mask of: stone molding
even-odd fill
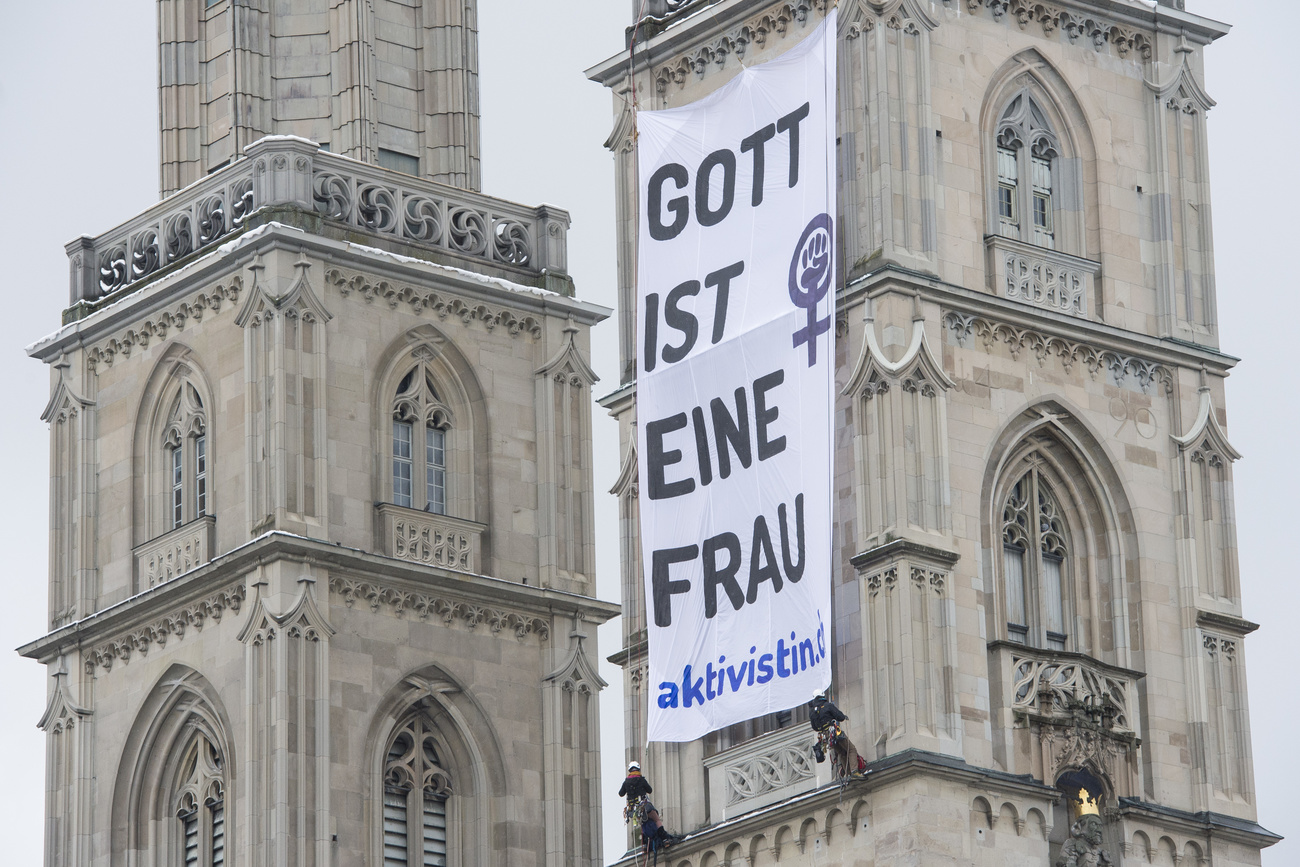
[[[387,607],[391,615],[399,618],[412,611],[421,622],[427,622],[432,617],[441,618],[444,625],[449,627],[458,620],[472,632],[481,624],[486,624],[494,636],[506,628],[513,629],[518,640],[523,641],[529,634],[536,634],[541,642],[549,641],[550,625],[544,619],[499,608],[413,591],[393,585],[385,585],[369,581],[340,577],[330,577],[330,590],[342,596],[347,607],[352,608],[357,600],[365,602],[376,613],[383,607]]]
[[[97,667],[109,672],[117,660],[127,666],[135,653],[145,657],[154,646],[162,648],[174,637],[177,641],[184,640],[190,627],[201,632],[208,619],[219,623],[227,610],[237,614],[247,593],[245,586],[241,583],[209,595],[197,601],[177,608],[120,638],[105,642],[88,651],[85,658],[86,673],[93,675]]]
[[[1101,263],[997,235],[992,235],[985,238],[991,287],[995,293],[1010,300],[1058,313],[1084,319],[1089,317],[1095,282],[1100,277]]]
[[[180,332],[191,324],[201,322],[206,312],[218,314],[226,301],[232,306],[236,304],[243,289],[242,278],[233,275],[229,280],[218,284],[211,289],[198,292],[168,310],[147,317],[137,325],[123,329],[97,343],[86,351],[87,364],[93,373],[98,374],[101,366],[110,369],[118,355],[127,359],[136,348],[145,349],[154,339],[165,340],[170,332]]]
[[[1085,39],[1099,53],[1111,48],[1118,57],[1124,58],[1133,53],[1144,62],[1152,59],[1154,46],[1154,34],[1123,26],[1099,16],[1066,10],[1055,4],[1028,0],[943,0],[944,5],[950,7],[964,6],[969,13],[976,13],[985,8],[995,21],[1014,22],[1024,31],[1032,23],[1037,24],[1045,38],[1059,38],[1063,35],[1073,44]]]
[[[424,289],[374,278],[368,275],[331,267],[325,271],[325,282],[336,287],[344,298],[354,296],[370,305],[378,299],[393,309],[406,304],[412,313],[430,312],[440,320],[457,317],[466,326],[479,322],[490,332],[501,326],[512,338],[525,334],[533,339],[540,339],[543,330],[541,322],[533,316],[520,316],[511,311],[482,303],[448,296],[430,289]]]
[[[829,0],[788,0],[776,4],[696,48],[657,66],[654,72],[656,90],[661,94],[666,92],[670,83],[683,88],[690,75],[702,80],[710,71],[722,68],[730,54],[742,59],[750,43],[763,47],[771,35],[782,39],[791,33],[791,24],[807,25],[810,11],[825,12],[830,6]],[[681,2],[680,7],[689,5]]]
[[[813,752],[816,735],[805,725],[796,725],[758,737],[704,760],[710,780],[710,789],[723,805],[727,819],[736,812],[761,808],[817,787],[816,761]]]
[[[482,533],[486,530],[485,525],[449,516],[430,513],[391,504],[377,504],[376,508],[385,554],[408,561],[474,573],[479,571]]]
[[[215,516],[207,515],[183,525],[136,548],[134,552],[137,586],[143,589],[175,578],[211,560],[215,539]]]
[[[1068,374],[1075,363],[1082,363],[1094,380],[1103,368],[1109,372],[1113,384],[1119,387],[1130,387],[1128,381],[1131,376],[1142,392],[1147,393],[1155,382],[1161,383],[1165,394],[1173,393],[1174,372],[1163,363],[1075,341],[1028,327],[1024,328],[978,315],[949,310],[943,316],[944,325],[957,345],[964,347],[971,334],[978,335],[988,353],[999,343],[1007,344],[1014,361],[1025,348],[1032,351],[1040,366],[1045,366],[1047,359],[1053,355],[1059,360],[1064,371]]]

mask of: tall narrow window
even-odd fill
[[[196,513],[197,517],[202,517],[207,514],[207,468],[206,435],[199,435],[195,440],[195,452],[196,468],[195,473]]]
[[[184,456],[183,449],[179,444],[170,448],[171,482],[171,507],[171,528],[180,527],[184,522],[183,498],[184,488]]]
[[[422,715],[417,714],[401,726],[391,742],[386,755],[382,812],[383,867],[445,867],[448,862],[447,804],[451,792],[449,776],[441,764],[435,736]]]
[[[179,824],[179,862],[186,867],[225,867],[226,833],[224,802],[224,760],[212,742],[202,734],[196,734],[186,751],[180,765],[175,813]]]
[[[206,417],[202,399],[192,384],[183,381],[176,389],[170,403],[162,438],[166,484],[166,497],[162,530],[172,530],[211,513],[210,492],[210,462],[209,445],[206,434]]]
[[[1055,247],[1053,190],[1055,167],[1060,151],[1058,141],[1043,111],[1026,92],[1022,91],[1009,102],[998,124],[996,143],[997,188],[995,192],[998,234],[1045,247]],[[1019,218],[1023,212],[1029,215],[1028,226]]]
[[[1018,223],[1016,206],[1018,197],[1018,169],[1015,150],[1000,146],[997,151],[998,185],[998,213],[1000,225],[1018,232]]]
[[[1063,518],[1052,492],[1035,466],[1012,487],[1003,506],[1003,584],[1006,609],[1007,636],[1009,640],[1059,650],[1067,649],[1068,634],[1069,586],[1067,534]]]
[[[407,507],[412,507],[412,492],[413,464],[411,444],[412,434],[412,423],[394,420],[393,425],[393,494],[395,504]]]
[[[392,441],[392,483],[394,504],[439,514],[446,514],[448,503],[448,481],[447,462],[449,442],[452,432],[451,410],[443,403],[428,371],[422,363],[405,375],[398,386],[392,405],[393,432]],[[421,430],[424,448],[420,448]]]

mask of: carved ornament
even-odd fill
[[[1174,381],[1173,371],[1162,363],[1068,340],[1058,336],[989,319],[973,314],[949,311],[944,316],[944,324],[959,346],[963,346],[973,333],[980,338],[987,352],[1000,343],[1006,344],[1014,360],[1026,349],[1032,351],[1040,366],[1044,366],[1049,357],[1056,357],[1067,374],[1076,363],[1084,364],[1093,380],[1103,368],[1108,371],[1113,385],[1129,388],[1130,377],[1145,394],[1155,382],[1161,383],[1166,394],[1172,393]]]
[[[191,324],[200,322],[207,312],[218,313],[226,302],[236,303],[243,288],[242,278],[234,276],[227,282],[198,293],[167,311],[154,315],[99,342],[86,351],[89,370],[98,375],[100,367],[110,368],[118,356],[128,358],[136,348],[145,349],[154,340],[165,340],[170,332],[180,332]]]
[[[200,632],[208,620],[219,622],[226,611],[238,613],[247,592],[244,584],[237,584],[208,596],[197,602],[178,608],[140,628],[134,630],[126,635],[99,645],[87,653],[85,661],[86,672],[93,675],[98,666],[108,672],[118,660],[124,665],[129,664],[134,654],[145,656],[156,646],[162,648],[172,639],[183,640],[189,627]]]
[[[525,333],[534,340],[542,336],[541,322],[532,316],[519,316],[511,311],[464,299],[446,296],[438,292],[374,279],[366,275],[346,272],[337,268],[329,268],[325,275],[326,281],[337,287],[344,297],[355,296],[368,304],[380,301],[395,309],[401,305],[407,305],[412,313],[430,312],[440,320],[457,317],[466,326],[476,323],[482,324],[489,332],[501,327],[513,338]]]
[[[1154,44],[1153,35],[1143,31],[1126,28],[1100,17],[1064,10],[1052,4],[1033,0],[943,0],[945,6],[964,5],[971,14],[985,8],[994,20],[1009,22],[1014,20],[1022,31],[1032,23],[1040,26],[1044,37],[1059,38],[1058,34],[1063,34],[1073,44],[1086,39],[1096,51],[1102,52],[1110,45],[1121,59],[1135,53],[1143,62],[1151,60]]]
[[[330,577],[330,589],[342,596],[347,607],[353,607],[358,599],[365,602],[374,613],[385,605],[392,615],[401,618],[411,611],[422,622],[427,622],[432,617],[440,618],[446,627],[458,621],[472,631],[482,624],[487,625],[494,636],[505,628],[514,629],[516,638],[522,641],[530,634],[536,634],[542,642],[549,639],[549,623],[540,618],[488,606],[390,587],[367,581],[340,577]]]

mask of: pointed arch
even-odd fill
[[[220,697],[209,681],[193,669],[176,663],[167,670],[148,693],[127,736],[114,784],[110,851],[112,867],[162,867],[178,862],[186,845],[197,847],[200,866],[221,863],[221,855],[230,848],[234,824],[225,822],[225,797],[235,790],[237,771],[230,721]]]
[[[216,513],[215,469],[216,445],[209,420],[217,405],[217,397],[196,351],[178,342],[169,344],[151,370],[142,389],[133,434],[133,515],[134,541],[137,546]],[[212,556],[209,550],[202,559]]]
[[[1096,170],[1097,150],[1088,115],[1064,77],[1048,59],[1033,48],[1009,57],[990,78],[980,116],[986,196],[986,236],[999,235],[1083,258],[1100,258]]]
[[[419,839],[441,821],[448,862],[470,867],[489,867],[492,844],[492,800],[505,796],[508,779],[499,741],[491,720],[469,691],[440,666],[430,665],[409,673],[390,689],[378,705],[366,738],[366,765],[363,791],[370,842],[368,863],[397,863],[399,835],[402,841],[416,840],[417,832],[411,797],[403,814],[395,796],[385,804],[384,792],[399,789],[404,767],[409,774],[411,763],[402,764],[404,757],[392,755],[405,733],[414,745],[416,735],[433,749],[418,762],[421,786],[438,805],[426,823],[421,806]],[[394,855],[394,861],[384,861],[386,850]]]
[[[488,420],[484,393],[472,365],[452,340],[432,325],[422,325],[403,334],[382,354],[375,370],[373,399],[374,425],[374,501],[434,512],[486,525],[490,509],[488,479]],[[441,481],[441,506],[429,492],[436,490]]]
[[[1069,560],[1062,578],[1062,611],[1068,629],[1064,648],[1124,667],[1130,663],[1130,624],[1136,620],[1139,600],[1129,598],[1129,588],[1138,584],[1132,571],[1138,568],[1137,539],[1130,501],[1113,459],[1103,441],[1062,397],[1049,396],[1025,406],[1011,418],[992,442],[982,483],[985,574],[995,578],[986,589],[995,603],[989,607],[989,635],[1008,638],[1008,584],[1004,548],[1009,546],[1004,517],[1017,489],[1030,473],[1036,477],[1030,486],[1048,491],[1054,506],[1058,540]],[[1040,589],[1027,589],[1025,635],[1032,646],[1046,646],[1045,610]],[[1041,531],[1034,535],[1034,544],[1044,551]],[[1031,511],[1040,508],[1036,498],[1026,504]]]

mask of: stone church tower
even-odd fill
[[[618,612],[594,597],[589,330],[610,311],[576,299],[566,263],[567,213],[480,195],[475,3],[462,0],[160,0],[161,202],[109,231],[69,243],[71,298],[60,328],[29,351],[51,367],[51,458],[49,632],[20,651],[48,667],[45,863],[51,867],[252,866],[600,865],[596,626]]]
[[[636,0],[632,48],[588,73],[613,91],[616,123],[607,145],[616,153],[622,383],[602,403],[620,421],[624,470],[614,491],[623,510],[623,646],[613,658],[625,668],[628,757],[641,759],[673,828],[693,834],[671,857],[681,867],[791,863],[883,865],[1252,865],[1277,838],[1256,821],[1245,667],[1248,634],[1237,557],[1224,380],[1236,360],[1219,348],[1207,149],[1203,51],[1229,28],[1185,10],[1182,0],[839,0],[840,291],[837,348],[834,688],[851,736],[872,765],[868,778],[839,789],[811,756],[812,734],[802,709],[733,726],[692,743],[645,745],[646,641],[637,527],[634,243],[638,213],[633,97],[642,110],[683,105],[713,91],[744,67],[776,57],[809,33],[831,4],[822,0]]]

